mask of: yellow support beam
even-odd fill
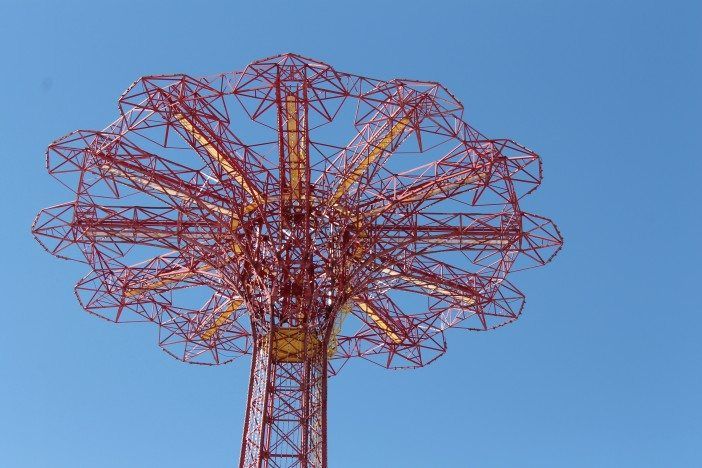
[[[474,246],[478,246],[482,245],[487,246],[504,246],[510,243],[510,240],[502,239],[483,239],[485,240],[478,239],[464,240],[459,238],[455,239],[445,239],[441,238],[435,239],[425,239],[419,238],[418,243],[449,245]]]
[[[206,341],[211,339],[220,327],[221,327],[228,322],[231,316],[243,303],[243,299],[238,298],[231,301],[229,306],[216,318],[215,323],[206,330],[199,335]]]
[[[141,177],[133,176],[119,169],[103,164],[102,169],[112,174],[126,179],[131,181],[135,181],[144,186],[148,187],[165,194],[190,202],[195,202],[195,200],[189,195],[179,191],[163,187],[153,181]],[[199,201],[199,203],[212,210],[228,216],[234,216],[234,214],[231,210],[209,202],[203,201]]]
[[[207,152],[214,160],[220,164],[227,174],[246,190],[258,203],[264,199],[258,189],[249,183],[239,169],[230,163],[228,157],[221,153],[207,138],[184,114],[176,113],[176,118],[182,127],[189,133],[205,148]]]
[[[444,193],[462,186],[478,182],[482,183],[488,175],[485,173],[480,173],[477,175],[473,175],[465,177],[462,179],[445,181],[433,182],[427,186],[436,185],[436,187],[427,191],[418,193],[413,196],[404,198],[401,196],[396,196],[397,200],[376,208],[368,212],[368,216],[372,216],[379,215],[391,208],[398,202],[403,203],[418,201],[424,199],[428,199],[437,194]],[[382,201],[386,201],[384,198]]]
[[[423,280],[406,275],[401,272],[389,268],[385,268],[381,271],[390,277],[399,277],[403,280],[413,284],[423,289],[437,293],[453,297],[459,299],[467,305],[471,305],[475,304],[475,300],[469,296],[457,295],[453,292],[441,287]]]
[[[388,337],[395,343],[399,343],[403,341],[391,328],[375,311],[368,303],[357,301],[358,306]]]
[[[250,184],[239,169],[230,163],[227,157],[218,150],[207,138],[184,114],[176,113],[176,118],[182,127],[196,139],[206,150],[213,160],[219,163],[229,176],[239,184],[246,192],[250,194],[254,201],[248,205],[244,207],[244,214],[252,213],[259,205],[265,201],[265,197],[259,192],[257,188]],[[233,231],[237,230],[241,221],[239,217],[232,213],[232,219],[231,226]],[[232,247],[235,253],[241,253],[241,248],[237,243],[233,242]]]
[[[103,164],[102,169],[112,174],[135,182],[165,194],[171,196],[190,202],[195,202],[192,197],[182,192],[176,190],[165,188],[154,182],[140,177],[130,175],[119,169],[111,167]],[[199,203],[211,210],[222,214],[228,216],[232,219],[231,224],[233,232],[237,229],[241,222],[239,217],[231,210],[199,199]],[[129,290],[125,295],[129,297],[180,280],[178,279],[170,279],[153,283],[150,288],[138,288],[133,290]],[[253,211],[259,205],[256,203],[251,203],[244,208],[244,213],[247,214]],[[241,252],[241,247],[233,240],[232,245],[233,250],[237,254]],[[192,275],[192,273],[188,273],[185,277]]]
[[[244,215],[253,212],[265,199],[257,189],[251,185],[237,168],[229,162],[228,158],[218,151],[209,141],[183,113],[177,113],[176,118],[184,130],[191,134],[206,150],[211,157],[222,166],[225,171],[251,195],[254,201],[244,207]],[[179,191],[163,187],[153,181],[140,177],[131,175],[119,169],[103,164],[103,169],[112,174],[135,182],[170,196],[194,202],[191,196]],[[143,287],[130,289],[125,292],[125,296],[129,297],[179,281],[195,274],[194,272],[185,272],[160,279]],[[239,216],[231,210],[200,199],[199,203],[212,210],[231,217],[231,231],[237,230],[241,223]],[[241,247],[233,240],[232,245],[233,252],[237,254],[241,252]],[[211,266],[207,265],[198,271],[205,271],[212,270]]]
[[[307,165],[307,157],[305,153],[305,135],[299,138],[300,125],[300,121],[296,96],[291,94],[286,97],[286,138],[290,168],[289,182],[293,199],[300,199],[302,196],[301,188],[306,181],[304,181]]]
[[[210,265],[204,265],[195,272],[191,271],[186,271],[178,273],[169,273],[159,277],[162,278],[152,282],[147,283],[142,287],[127,289],[124,294],[127,297],[131,297],[146,292],[157,289],[160,287],[186,279],[200,272],[205,272],[210,271],[214,268]]]
[[[243,211],[244,215],[249,214],[255,210],[259,205],[259,203],[254,202],[249,204],[244,207]],[[240,222],[239,218],[233,217],[232,223],[233,227],[238,227]]]
[[[350,313],[352,309],[352,301],[347,301],[339,310],[336,315],[335,319],[330,336],[328,347],[328,357],[333,357],[338,347],[338,336],[342,329],[344,322]]]
[[[478,182],[483,182],[486,176],[485,172],[477,175],[472,175],[456,181],[441,181],[437,187],[426,192],[420,193],[412,197],[405,199],[401,199],[402,202],[409,202],[429,198],[440,193],[445,193],[450,190],[466,185]]]
[[[404,117],[392,126],[389,131],[378,144],[374,145],[372,150],[354,169],[341,183],[330,200],[331,203],[336,203],[349,188],[354,183],[362,176],[367,167],[373,163],[391,144],[395,138],[402,134],[404,130],[410,122],[409,117]]]

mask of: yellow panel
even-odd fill
[[[319,338],[309,333],[306,334],[303,329],[295,326],[290,328],[276,328],[273,334],[272,352],[274,360],[278,362],[302,362],[305,357],[305,350],[308,358],[312,357],[320,350],[321,342]]]
[[[229,306],[222,312],[219,315],[215,321],[215,323],[201,334],[201,337],[205,340],[209,340],[216,332],[219,328],[227,322],[232,314],[240,307],[243,302],[243,299],[235,299],[231,301]]]
[[[370,319],[374,321],[379,328],[384,331],[391,340],[396,343],[400,343],[402,340],[397,334],[392,331],[388,324],[383,321],[369,304],[360,301],[356,303],[362,311],[367,314]]]
[[[383,153],[396,137],[402,133],[405,128],[409,123],[409,118],[405,117],[395,124],[385,136],[373,149],[342,182],[330,200],[334,204],[348,189],[355,182],[362,176],[366,168],[371,164]]]

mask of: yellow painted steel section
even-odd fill
[[[458,181],[447,182],[440,185],[436,188],[427,192],[419,194],[417,196],[409,198],[402,201],[411,201],[422,198],[428,198],[435,195],[439,193],[443,193],[461,186],[477,182],[482,182],[486,176],[483,174],[478,175],[470,176]]]
[[[474,299],[470,297],[456,294],[446,289],[431,283],[409,276],[405,275],[401,272],[389,268],[385,268],[381,271],[389,276],[399,277],[408,282],[427,290],[457,298],[468,305],[471,305],[475,303]]]
[[[255,187],[250,185],[236,168],[228,162],[227,158],[218,151],[209,141],[192,123],[184,114],[177,113],[176,117],[182,127],[196,139],[206,150],[211,157],[220,164],[231,177],[238,183],[254,198],[254,202],[244,207],[244,214],[251,213],[264,199]],[[119,169],[103,165],[103,169],[113,174],[139,183],[168,195],[188,201],[195,201],[188,195],[179,191],[163,187],[156,183],[147,179],[130,175]],[[193,272],[185,272],[156,281],[140,288],[129,289],[125,292],[125,296],[129,297],[179,281],[193,275]],[[214,211],[227,215],[232,218],[231,225],[232,231],[237,230],[241,223],[241,219],[231,210],[200,199],[199,203]],[[232,248],[235,254],[239,254],[242,250],[236,241],[232,241]],[[199,270],[204,271],[212,269],[210,265]]]
[[[330,200],[334,204],[348,189],[348,188],[360,178],[367,167],[375,161],[391,144],[396,137],[400,135],[410,122],[409,117],[404,117],[394,125],[378,144],[373,146],[373,149],[342,182]]]
[[[145,186],[165,194],[187,201],[194,202],[192,197],[182,192],[176,190],[165,188],[150,180],[143,178],[130,175],[119,169],[111,167],[103,164],[102,169],[112,174],[129,180],[136,181]],[[204,201],[200,201],[201,204],[214,211],[230,216],[234,216],[234,213],[229,209]]]
[[[402,340],[397,334],[393,332],[389,325],[379,317],[372,307],[368,304],[357,300],[357,304],[362,311],[367,314],[370,319],[374,321],[379,328],[385,332],[388,337],[395,343],[400,343]]]
[[[165,188],[155,183],[145,179],[131,176],[118,169],[103,165],[103,169],[111,173],[140,183],[168,195],[173,196],[191,202],[193,198],[181,192]],[[179,281],[195,274],[192,272],[185,272],[181,274],[176,274],[149,284],[141,288],[136,288],[130,289],[125,292],[125,296],[130,297]],[[235,213],[229,209],[208,202],[200,201],[200,203],[210,209],[232,217],[231,225],[233,231],[238,229],[241,221]],[[244,213],[247,214],[253,211],[259,205],[256,203],[251,203],[244,208]],[[241,253],[242,249],[235,241],[232,241],[232,249],[237,254]],[[199,271],[210,271],[212,268],[209,264],[199,269]]]
[[[227,157],[218,151],[211,143],[193,124],[184,114],[177,113],[176,117],[182,127],[196,139],[206,150],[211,157],[220,164],[229,175],[251,195],[254,201],[244,207],[244,215],[253,212],[265,199],[257,189],[246,181],[241,172],[228,161]],[[240,225],[241,221],[237,215],[232,212],[231,217],[232,218],[231,225],[232,231],[236,231]],[[233,251],[238,255],[242,250],[239,244],[233,241],[232,246]]]
[[[286,98],[286,122],[288,155],[290,164],[290,180],[291,194],[293,199],[300,199],[302,195],[301,190],[301,185],[306,174],[307,158],[305,152],[305,136],[299,137],[300,126],[297,102],[295,95],[288,95]]]
[[[243,303],[243,299],[233,299],[228,307],[221,313],[219,315],[215,321],[215,323],[206,330],[200,335],[204,340],[210,340],[217,331],[221,326],[228,322],[231,316]]]
[[[211,157],[221,165],[228,174],[231,177],[240,185],[257,201],[261,201],[262,197],[258,190],[247,182],[239,170],[230,163],[225,155],[221,154],[211,143],[193,124],[184,114],[176,113],[176,118],[182,127],[196,139],[206,150]]]
[[[344,322],[350,313],[352,309],[352,303],[353,302],[349,301],[343,305],[337,313],[330,336],[328,347],[328,356],[333,357],[338,347],[338,336],[341,331]]]
[[[434,189],[419,193],[414,196],[400,199],[401,203],[416,201],[422,199],[429,198],[433,196],[465,185],[484,181],[487,176],[484,172],[479,174],[470,176],[454,181],[440,182],[438,186]],[[375,215],[381,213],[394,205],[390,204],[391,205],[386,205],[373,209],[370,213]]]
[[[502,246],[506,245],[510,243],[510,241],[505,239],[476,239],[466,240],[458,238],[459,239],[421,239],[420,237],[419,242],[422,243],[431,243],[452,245],[473,246],[478,246],[482,245],[489,246]]]
[[[484,172],[477,175],[467,177],[456,181],[444,183],[429,191],[420,193],[414,196],[400,199],[398,203],[403,203],[415,201],[425,198],[429,198],[435,195],[461,186],[477,182],[483,182],[487,176]],[[392,202],[373,209],[367,212],[361,212],[357,214],[352,213],[340,205],[336,205],[335,208],[344,214],[348,216],[359,225],[364,218],[380,215],[395,205]],[[338,198],[332,198],[332,201],[336,201]]]
[[[232,232],[236,231],[239,227],[241,223],[241,219],[232,214],[231,227]],[[248,214],[254,211],[259,205],[258,203],[254,202],[244,207],[244,214]],[[237,254],[241,254],[242,250],[241,246],[234,240],[232,242],[232,250]]]
[[[275,361],[280,362],[301,362],[306,358],[314,356],[321,348],[321,342],[319,338],[311,333],[306,333],[301,327],[292,327],[288,328],[276,328],[273,333],[272,354]],[[270,340],[270,334],[264,338]]]
[[[147,283],[145,286],[138,288],[127,289],[124,294],[126,297],[130,297],[165,286],[169,284],[174,283],[195,275],[200,272],[205,272],[213,269],[212,265],[204,265],[195,272],[189,271],[164,275],[157,281]]]

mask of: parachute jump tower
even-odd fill
[[[291,53],[251,62],[244,70],[199,79],[184,75],[147,76],[137,81],[119,99],[120,117],[103,131],[75,130],[50,145],[47,152],[48,171],[76,194],[72,201],[41,210],[32,226],[35,237],[54,256],[86,262],[92,270],[74,288],[84,310],[114,322],[150,321],[158,325],[160,346],[171,355],[188,363],[223,364],[243,355],[253,355],[239,467],[327,467],[327,381],[349,358],[360,357],[388,368],[422,367],[446,352],[446,329],[489,330],[517,320],[525,298],[507,279],[508,272],[546,264],[562,246],[562,237],[551,220],[521,210],[520,200],[541,183],[541,162],[536,153],[508,139],[488,139],[463,121],[463,106],[439,83],[399,79],[383,81],[337,71],[327,64]]]

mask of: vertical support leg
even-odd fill
[[[326,413],[327,359],[326,350],[322,349],[302,360],[277,361],[267,340],[262,340],[261,346],[257,346],[254,352],[246,417],[240,463],[240,468],[326,468]]]

